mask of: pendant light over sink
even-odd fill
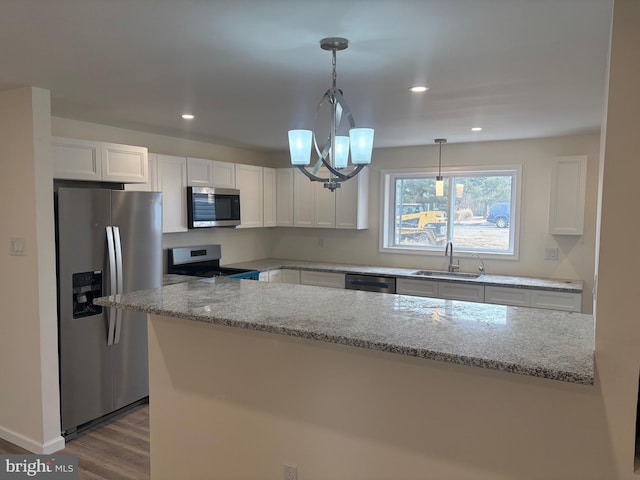
[[[315,130],[290,130],[288,133],[291,163],[298,168],[312,181],[324,182],[324,187],[332,191],[340,187],[340,183],[350,179],[357,175],[362,168],[371,163],[374,130],[370,128],[356,128],[355,121],[341,90],[336,87],[336,52],[348,48],[348,42],[347,38],[332,37],[322,39],[320,43],[321,49],[332,51],[332,85],[324,94],[317,107],[315,117]],[[317,136],[318,128],[318,117],[325,108],[329,108],[329,132],[323,145],[319,145]],[[312,142],[318,157],[311,168],[307,168],[311,162],[311,148]],[[325,166],[329,173],[328,177],[318,177],[318,171],[321,166]],[[348,169],[349,152],[351,155],[352,169]]]
[[[433,141],[439,144],[439,152],[438,171],[438,175],[436,178],[436,196],[444,196],[444,183],[443,178],[441,174],[441,162],[442,144],[448,141],[445,139],[440,138]]]

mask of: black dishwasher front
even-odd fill
[[[345,277],[345,289],[361,290],[375,292],[396,294],[396,281],[395,277],[390,277],[356,274],[347,274]]]

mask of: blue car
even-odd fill
[[[493,204],[490,208],[486,219],[488,222],[493,223],[499,228],[505,228],[509,226],[510,222],[510,203],[506,202]]]

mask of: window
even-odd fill
[[[452,241],[457,252],[463,252],[517,257],[518,205],[518,190],[521,174],[521,166],[467,170],[459,169],[443,172],[444,182],[444,196],[435,196],[435,173],[431,171],[383,171],[384,213],[382,239],[382,250],[411,253],[421,253],[431,251],[442,252],[447,242]]]

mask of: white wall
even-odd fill
[[[52,121],[52,130],[54,135],[73,138],[120,143],[147,147],[150,152],[177,156],[202,158],[226,162],[267,166],[271,166],[273,161],[269,155],[259,152],[167,136],[136,131],[62,118],[54,117]],[[220,244],[222,251],[222,263],[226,264],[271,257],[271,228],[238,229],[215,228],[188,232],[165,234],[163,238],[163,248],[209,244]]]
[[[640,257],[637,253],[640,224],[637,213],[638,180],[640,176],[640,61],[637,48],[640,43],[640,3],[636,0],[615,0],[606,121],[603,137],[603,158],[600,196],[597,294],[595,311],[596,327],[596,369],[599,374],[599,386],[602,390],[606,417],[613,440],[615,458],[621,470],[620,477],[631,469],[636,435],[636,414],[640,361],[640,328],[638,304]],[[636,457],[636,468],[640,468],[640,462]]]
[[[596,205],[598,177],[599,133],[584,135],[528,140],[450,144],[443,146],[443,172],[449,166],[502,165],[522,164],[523,168],[521,220],[520,225],[520,255],[518,260],[485,260],[487,273],[584,280],[583,312],[591,312],[594,265]],[[357,232],[331,229],[279,228],[274,231],[272,255],[276,258],[302,259],[415,268],[446,268],[447,259],[440,253],[415,255],[379,252],[381,216],[381,170],[413,167],[422,168],[437,167],[439,148],[435,145],[415,147],[376,149],[370,169],[369,214],[369,230]],[[588,155],[588,171],[584,236],[553,236],[548,233],[551,169],[552,157],[565,155]],[[544,247],[559,247],[559,261],[544,261]],[[461,258],[462,271],[474,271],[478,265],[475,259]],[[281,166],[286,166],[286,160],[278,159]]]
[[[0,323],[0,436],[35,453],[49,453],[64,447],[64,441],[60,434],[57,346],[54,225],[51,149],[50,96],[48,91],[33,87],[0,92],[0,164],[3,170],[0,179],[0,271],[2,275],[0,294],[2,316]],[[25,238],[26,256],[9,256],[10,237]]]

